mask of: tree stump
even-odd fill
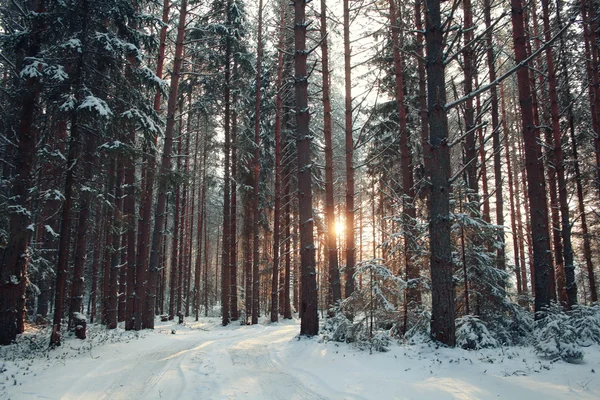
[[[87,319],[85,315],[81,313],[74,313],[72,316],[72,325],[74,329],[75,334],[78,339],[85,339],[86,337],[86,331]]]

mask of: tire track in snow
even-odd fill
[[[274,335],[267,335],[258,339],[250,339],[239,342],[234,346],[226,349],[230,355],[232,363],[236,368],[241,376],[247,374],[256,379],[261,395],[257,398],[266,399],[316,400],[325,398],[305,385],[299,380],[282,369],[281,365],[275,362],[268,349],[269,337]]]

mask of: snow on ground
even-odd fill
[[[0,353],[0,399],[261,399],[548,399],[600,399],[600,347],[585,348],[585,361],[577,366],[559,361],[555,363],[538,358],[530,348],[509,348],[479,351],[439,348],[429,345],[393,345],[389,352],[368,354],[348,345],[298,337],[299,327],[298,320],[253,326],[219,326],[219,318],[205,318],[196,323],[189,319],[184,327],[171,323],[159,323],[154,332],[146,331],[139,333],[116,330],[111,332],[92,326],[87,341],[68,338],[61,348],[48,352],[41,348],[38,355],[22,354],[12,358],[6,350]],[[20,350],[12,345],[15,355]]]

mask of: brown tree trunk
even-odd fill
[[[230,313],[232,322],[239,319],[237,283],[238,279],[237,275],[238,255],[237,222],[237,180],[238,176],[237,169],[237,114],[234,107],[231,114],[231,174],[232,178],[231,183],[231,225],[230,232],[231,236],[230,257],[230,287],[229,291],[230,297]],[[233,74],[237,76],[237,62],[234,61]],[[237,104],[237,96],[234,91],[232,98],[233,104]]]
[[[355,208],[354,203],[355,191],[353,157],[354,148],[353,133],[352,100],[351,65],[350,32],[350,19],[349,0],[343,0],[344,55],[345,87],[345,151],[346,173],[346,201],[345,224],[346,254],[345,279],[345,297],[347,298],[351,296],[355,288],[354,280],[355,258],[354,217]]]
[[[97,202],[96,213],[97,218],[95,226],[95,237],[93,253],[93,258],[91,272],[91,280],[90,303],[89,311],[90,319],[90,323],[94,323],[96,316],[98,292],[99,269],[101,258],[101,247],[103,243],[102,236],[103,238],[103,228],[106,223],[104,216],[105,216],[105,208],[101,202]]]
[[[28,191],[32,183],[31,174],[34,166],[36,150],[36,144],[38,132],[34,122],[40,91],[40,84],[38,78],[29,78],[25,84],[21,108],[21,118],[18,130],[18,145],[14,160],[14,164],[17,175],[12,190],[12,198],[15,202],[15,209],[25,211],[11,213],[10,217],[8,242],[5,248],[0,265],[0,345],[10,344],[18,334],[24,332],[25,306],[25,298],[29,260],[28,248],[31,234],[29,227],[31,221],[29,212],[25,212],[29,206]],[[26,57],[36,57],[40,49],[40,36],[43,28],[42,24],[34,24],[26,53]],[[43,0],[37,0],[33,8],[38,12],[43,11],[45,6]]]
[[[230,119],[231,115],[230,108],[231,61],[232,41],[229,35],[226,39],[225,58],[225,77],[224,100],[225,104],[224,127],[225,134],[224,143],[224,162],[223,219],[222,242],[221,273],[221,300],[222,322],[223,326],[229,324],[230,320],[229,294],[230,284],[230,270],[231,266],[230,261],[231,235],[230,228],[231,228],[230,187],[230,132]],[[226,23],[228,27],[232,24],[230,11],[231,5],[231,0],[227,0]]]
[[[527,292],[527,282],[526,277],[522,280],[520,263],[519,246],[519,232],[516,220],[515,194],[511,164],[510,149],[508,139],[509,133],[506,120],[507,116],[506,111],[503,86],[501,84],[500,89],[502,120],[502,132],[504,135],[504,144],[507,169],[509,193],[511,226],[513,241],[513,251],[515,263],[515,267],[514,271],[516,275],[517,287],[517,292],[519,296],[519,303],[523,305],[521,298],[522,294]],[[500,191],[500,188],[495,189]]]
[[[561,230],[563,245],[565,286],[567,305],[570,308],[577,303],[577,288],[575,280],[575,271],[573,256],[573,250],[571,240],[571,227],[569,211],[568,196],[566,184],[564,159],[562,150],[560,122],[556,76],[555,72],[553,50],[551,46],[546,47],[546,58],[550,101],[550,105],[554,146],[554,158],[553,162],[557,177],[559,202],[561,215]],[[550,22],[548,0],[542,0],[543,22],[546,42],[551,39]]]
[[[333,173],[333,157],[331,103],[330,96],[330,87],[329,64],[327,30],[327,9],[326,0],[321,0],[321,33],[322,41],[321,45],[322,61],[322,79],[323,95],[322,99],[324,111],[323,122],[325,150],[325,212],[327,231],[327,241],[329,286],[328,305],[333,306],[341,300],[341,287],[338,260],[337,237],[335,215],[335,209]]]
[[[254,127],[255,135],[254,141],[253,178],[253,216],[253,263],[252,280],[253,284],[252,291],[252,324],[258,324],[260,287],[259,264],[259,235],[260,221],[259,198],[260,174],[260,127],[261,109],[260,105],[261,99],[261,72],[262,42],[262,15],[263,9],[262,4],[262,0],[259,3],[258,38],[257,51],[255,112],[255,123]]]
[[[249,192],[244,193],[243,208],[244,221],[243,228],[243,265],[245,285],[245,323],[248,324],[252,314],[252,285],[253,281],[252,276],[252,259],[253,255],[252,251],[253,221],[254,215],[252,209],[253,202]]]
[[[412,308],[421,304],[421,295],[420,288],[417,282],[419,278],[419,269],[413,260],[416,246],[415,240],[416,234],[414,227],[416,212],[414,205],[415,192],[412,165],[412,156],[408,137],[406,109],[404,102],[404,94],[403,69],[400,51],[400,37],[399,14],[394,0],[389,1],[395,76],[395,91],[399,121],[399,129],[403,195],[403,226],[405,251],[404,258],[406,269],[406,279],[408,283],[406,291],[406,308]]]
[[[80,193],[79,210],[79,216],[77,226],[77,235],[74,258],[73,277],[71,288],[71,294],[69,314],[69,327],[72,327],[73,314],[83,312],[84,278],[85,268],[85,264],[87,257],[87,242],[92,198],[92,194],[90,190],[85,190]],[[95,171],[96,159],[96,144],[95,135],[88,135],[86,141],[86,148],[83,160],[84,164],[83,169],[83,185],[87,185],[91,180]]]
[[[306,17],[306,2],[302,0],[294,1],[295,19],[294,29],[295,51],[294,59],[295,65],[295,75],[294,79],[296,104],[296,137],[298,164],[297,168],[298,182],[299,220],[301,268],[301,324],[300,335],[315,336],[318,332],[318,311],[315,262],[314,227],[312,197],[312,184],[310,150],[311,135],[309,127],[308,84],[306,37],[307,22]],[[353,288],[347,286],[347,290]]]
[[[74,178],[74,166],[67,169],[65,181],[64,198],[63,207],[61,213],[61,225],[56,274],[55,295],[55,301],[53,327],[50,342],[50,346],[57,346],[61,344],[60,331],[63,313],[64,300],[68,270],[68,264],[70,245],[70,236],[71,212],[73,200]],[[73,166],[78,156],[79,129],[77,111],[72,113],[71,124],[71,135],[69,147],[69,151],[66,165]]]
[[[281,134],[283,103],[282,85],[283,77],[283,52],[280,51],[278,55],[278,64],[276,86],[277,93],[276,98],[275,137],[275,178],[274,207],[273,252],[273,263],[271,297],[272,295],[271,314],[271,322],[278,322],[279,310],[284,311],[284,304],[281,303],[283,287],[279,287],[281,278],[280,267],[280,244],[281,240],[280,236],[281,216]],[[279,48],[283,50],[285,35],[285,26],[286,6],[281,3],[279,31]]]
[[[506,270],[504,222],[503,180],[502,175],[502,162],[501,158],[502,146],[500,132],[499,113],[497,87],[493,86],[490,90],[491,104],[492,132],[492,137],[494,156],[494,171],[496,218],[496,224],[498,227],[496,240],[500,244],[497,248],[497,255],[496,265],[499,270]],[[491,26],[492,22],[491,17],[491,0],[484,0],[485,25],[488,30],[486,37],[487,52],[486,52],[489,76],[490,83],[496,81],[496,70],[494,56],[493,40]],[[509,133],[505,129],[505,135]]]
[[[448,123],[445,108],[446,96],[445,81],[443,28],[441,23],[440,0],[427,0],[426,35],[425,33],[427,51],[428,101],[430,136],[429,145],[425,152],[431,153],[431,163],[429,173],[431,185],[429,204],[430,263],[432,284],[432,302],[431,337],[435,340],[451,346],[455,345],[455,316],[452,253],[451,249],[450,186],[450,150],[448,144]]]
[[[550,304],[551,297],[549,280],[551,266],[549,260],[550,244],[548,232],[548,215],[545,182],[540,166],[541,161],[538,155],[536,135],[537,128],[534,122],[532,97],[527,64],[522,64],[517,71],[518,88],[521,113],[521,120],[525,150],[528,190],[528,198],[530,205],[530,216],[533,240],[533,248],[535,279],[535,312],[537,313]],[[524,62],[527,57],[525,32],[523,14],[523,8],[521,0],[511,0],[513,35],[516,64]]]
[[[583,242],[583,251],[587,269],[592,303],[598,300],[597,295],[593,264],[592,263],[591,247],[583,192],[582,179],[579,161],[577,142],[575,134],[575,126],[573,108],[572,104],[573,100],[570,88],[569,70],[567,64],[566,45],[564,36],[560,36],[560,43],[561,64],[566,93],[568,126],[573,155],[573,168],[575,176],[578,205],[578,209],[581,220],[581,227]],[[562,5],[561,1],[557,0],[556,11],[557,28],[562,30],[563,26],[561,17]]]
[[[156,298],[156,288],[158,279],[160,250],[164,233],[163,228],[165,216],[168,185],[168,180],[164,179],[171,169],[171,154],[172,150],[176,108],[183,51],[183,44],[185,33],[185,23],[187,12],[187,0],[182,0],[181,3],[173,66],[167,110],[167,119],[165,131],[163,152],[159,174],[162,179],[158,179],[158,200],[155,213],[155,221],[152,239],[152,249],[150,257],[147,288],[143,311],[141,306],[136,308],[136,325],[141,323],[144,328],[154,328],[154,313]],[[143,293],[139,293],[136,287],[136,293],[142,302]]]
[[[419,81],[419,102],[421,134],[421,142],[423,150],[423,163],[425,171],[430,171],[430,155],[427,150],[429,145],[429,123],[427,99],[427,89],[425,63],[424,48],[423,39],[424,35],[418,34],[416,38],[417,65]],[[422,20],[423,8],[423,4],[422,0],[415,0],[414,10],[415,16],[415,26],[418,31],[423,31],[423,24]],[[429,192],[429,187],[426,186],[421,196],[426,197]]]
[[[200,278],[203,272],[202,267],[203,236],[205,228],[204,226],[207,222],[205,219],[206,197],[206,177],[208,145],[208,132],[205,132],[205,138],[202,144],[202,159],[199,170],[201,171],[197,178],[200,185],[199,194],[197,236],[196,252],[197,252],[195,263],[194,292],[195,299],[194,304],[195,318],[197,322],[199,318],[200,299]],[[200,129],[196,139],[196,140],[200,142]],[[204,247],[204,251],[206,254],[208,249]],[[206,276],[203,277],[206,281]]]
[[[117,157],[117,170],[116,181],[114,182],[113,197],[114,217],[110,234],[111,238],[110,241],[111,245],[106,254],[107,258],[110,263],[108,292],[106,296],[108,300],[107,303],[106,323],[108,329],[116,329],[118,324],[118,310],[119,276],[121,269],[118,249],[120,245],[119,241],[121,236],[123,209],[123,198],[122,193],[124,174],[124,165],[120,157]]]
[[[139,329],[145,325],[143,319],[145,315],[149,314],[148,306],[156,303],[156,299],[147,303],[147,290],[151,289],[148,281],[149,276],[150,233],[152,218],[152,211],[155,175],[156,175],[156,156],[154,149],[150,149],[146,158],[147,163],[143,173],[146,180],[141,200],[140,219],[138,227],[139,234],[136,263],[135,292],[136,296],[132,296],[132,293],[128,293],[128,315],[126,319],[126,329]],[[166,46],[167,24],[169,19],[170,5],[170,0],[164,0],[162,20],[165,25],[161,29],[159,37],[159,49],[156,70],[156,75],[162,79]],[[162,95],[160,90],[156,91],[153,108],[158,114],[160,112]],[[158,136],[154,135],[153,140],[156,147]],[[158,256],[160,259],[160,250]],[[164,286],[164,281],[161,286]]]

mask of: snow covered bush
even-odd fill
[[[498,342],[488,330],[486,324],[476,316],[472,315],[467,315],[456,320],[456,345],[464,349],[471,350],[476,350],[484,348],[493,348],[498,346]]]
[[[535,342],[534,346],[536,353],[546,358],[554,360],[561,359],[570,363],[575,363],[579,362],[583,359],[584,355],[578,343],[578,335],[570,317],[564,312],[559,304],[554,303],[540,313],[539,318],[535,323]]]
[[[414,321],[413,325],[410,327],[404,335],[405,340],[407,340],[409,344],[421,343],[426,342],[430,340],[430,329],[431,313],[427,309],[421,308],[421,309]]]
[[[335,307],[332,311],[333,315],[325,319],[324,323],[321,329],[323,336],[324,341],[346,342],[354,342],[353,334],[352,323],[346,316],[340,307]]]
[[[591,306],[579,305],[574,305],[570,313],[571,323],[577,335],[578,344],[585,347],[595,344],[600,344],[600,304],[595,304]]]

